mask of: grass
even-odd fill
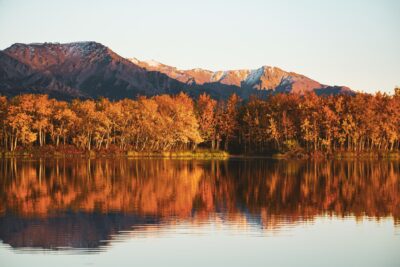
[[[336,159],[349,159],[353,158],[368,159],[377,159],[381,158],[390,159],[400,159],[400,152],[382,152],[376,151],[374,152],[337,152],[332,156]]]
[[[315,152],[292,151],[273,154],[271,158],[278,159],[306,159],[310,158],[315,159],[324,159],[322,158],[331,159],[400,159],[400,152],[398,151],[393,152],[379,151],[358,152],[346,151],[337,151],[333,153],[329,153],[317,151]]]
[[[225,159],[229,158],[229,154],[227,152],[218,150],[212,150],[198,149],[200,150],[188,151],[175,151],[167,152],[169,151],[159,152],[144,152],[128,151],[126,155],[129,157],[151,157],[174,158],[197,159]]]
[[[117,148],[119,147],[111,147],[107,149],[86,151],[82,150],[70,145],[56,147],[48,145],[40,148],[38,147],[22,148],[12,152],[8,151],[0,151],[0,158],[17,156],[20,157],[82,157],[86,158],[105,157],[123,157],[146,158],[163,158],[186,159],[226,159],[230,157],[229,153],[221,150],[202,149],[179,151],[140,152],[136,151],[124,151]],[[295,149],[295,150],[266,155],[258,155],[258,157],[267,157],[277,159],[325,159],[400,159],[400,151],[395,151],[391,152],[383,151],[354,152],[348,151],[337,151],[333,153],[319,152],[306,152],[301,149]],[[254,157],[254,155],[248,155],[244,154],[233,156],[234,157]]]
[[[109,153],[102,151],[79,151],[51,150],[38,150],[20,150],[12,152],[7,151],[0,154],[0,158],[7,157],[82,157],[86,158],[107,157],[120,157],[143,158],[162,158],[185,159],[225,159],[229,158],[229,154],[225,151],[200,149],[192,151],[179,151],[151,152],[142,152],[132,151],[113,153]]]

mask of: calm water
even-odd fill
[[[81,159],[2,159],[0,165],[0,266],[216,266],[395,266],[400,267],[400,161],[361,161],[295,162],[263,160],[195,161],[191,160]]]

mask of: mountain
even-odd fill
[[[165,75],[158,72],[149,72],[118,55],[108,48],[96,42],[78,42],[76,43],[61,44],[55,43],[33,44],[15,44],[5,50],[5,53],[16,60],[28,66],[34,71],[40,73],[44,73],[63,84],[79,91],[83,96],[94,97],[98,97],[102,96],[112,98],[134,97],[137,95],[152,95],[160,93],[169,93],[169,88],[180,87],[179,83]]]
[[[48,94],[53,97],[67,99],[81,97],[85,97],[85,95],[78,90],[72,88],[57,80],[49,73],[36,71],[29,66],[0,51],[0,93],[8,96],[12,96],[21,93],[35,93]]]
[[[309,91],[314,91],[320,94],[353,93],[349,88],[339,86],[335,87],[323,85],[302,75],[284,71],[278,68],[265,66],[255,70],[241,70],[219,71],[215,72],[202,69],[180,70],[174,67],[159,63],[155,61],[143,61],[123,58],[104,45],[94,42],[75,42],[65,44],[53,43],[25,44],[17,43],[0,52],[0,93],[10,96],[22,93],[46,93],[54,97],[65,99],[78,98],[91,98],[106,97],[111,99],[132,98],[142,95],[150,96],[160,94],[175,94],[182,91],[194,97],[203,92],[210,94],[213,98],[226,98],[234,92],[246,100],[251,94],[265,95],[276,92],[298,93],[302,94]]]
[[[287,72],[277,67],[263,66],[257,69],[248,69],[221,71],[212,71],[198,68],[187,70],[180,70],[174,67],[163,64],[153,60],[147,61],[141,61],[135,58],[131,58],[130,61],[150,71],[158,71],[184,83],[192,85],[195,84],[199,85],[212,84],[216,83],[243,88],[258,90],[266,90],[279,93],[294,93],[303,94],[310,91],[314,91],[320,94],[326,93],[330,94],[334,93],[352,93],[351,89],[344,86],[332,86],[324,85],[303,75],[292,72]]]

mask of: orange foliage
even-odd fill
[[[193,149],[202,142],[213,149],[219,149],[222,142],[225,150],[229,149],[238,152],[261,153],[300,151],[307,153],[323,152],[327,154],[332,154],[338,151],[348,151],[356,153],[373,151],[388,152],[400,150],[400,94],[398,88],[392,96],[379,93],[373,95],[360,93],[355,95],[318,96],[314,93],[308,93],[302,96],[294,94],[283,94],[273,95],[264,100],[252,96],[248,102],[242,102],[238,96],[234,94],[226,101],[217,101],[202,93],[196,103],[185,94],[155,96],[150,98],[140,97],[136,100],[123,99],[114,103],[106,99],[94,100],[75,100],[71,103],[50,99],[45,95],[21,95],[8,100],[4,97],[0,97],[0,143],[4,149],[13,151],[19,146],[25,148],[35,145],[42,146],[49,143],[58,147],[61,141],[64,145],[71,144],[80,149],[85,150],[108,148],[111,144],[121,150],[148,151],[164,151]]]

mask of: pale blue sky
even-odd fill
[[[396,85],[400,85],[400,1],[395,0],[333,1],[316,1],[208,0],[191,1],[187,0],[148,0],[126,1],[121,0],[105,1],[6,0],[0,0],[0,50],[5,48],[16,42],[65,42],[91,40],[105,44],[122,56],[143,59],[152,59],[184,69],[198,67],[214,70],[248,68],[255,68],[265,65],[277,66],[286,70],[298,72],[326,84],[346,85],[356,90],[368,92],[381,91],[391,92]]]

